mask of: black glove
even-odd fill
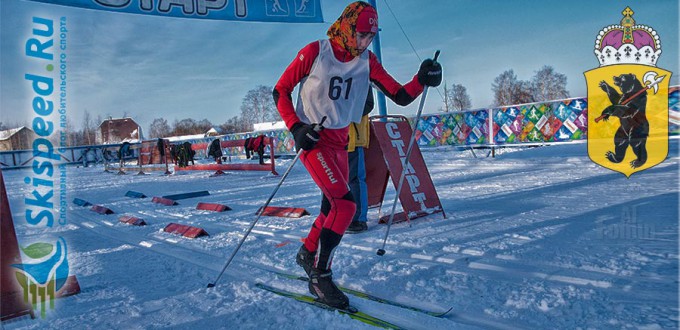
[[[439,86],[442,80],[442,68],[440,64],[436,62],[431,59],[426,59],[421,65],[417,75],[419,81],[421,85],[434,87]]]
[[[301,149],[305,150],[309,150],[313,149],[316,144],[319,140],[320,136],[319,132],[325,128],[319,124],[305,124],[301,122],[297,122],[291,129],[294,138],[297,151]]]

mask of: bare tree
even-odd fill
[[[444,112],[448,112],[452,111],[452,104],[451,100],[449,96],[449,89],[448,89],[446,81],[445,80],[443,87],[444,90],[443,107],[439,108],[439,111]]]
[[[73,146],[82,145],[82,132],[79,132],[74,129],[74,126],[71,120],[67,119],[66,124],[66,130],[65,128],[67,138],[66,142],[66,146]],[[57,137],[53,137],[53,143],[57,143],[58,138]]]
[[[246,132],[250,130],[243,122],[243,120],[239,116],[235,116],[229,119],[223,124],[219,125],[219,129],[220,129],[222,134],[229,134],[233,133]]]
[[[522,80],[517,83],[514,89],[513,98],[514,102],[510,104],[520,104],[536,102],[536,100],[533,96],[531,83],[528,81],[524,81]]]
[[[84,113],[82,132],[83,136],[83,144],[90,145],[95,144],[95,138],[96,134],[95,132],[96,128],[93,122],[91,115],[87,109]]]
[[[532,79],[531,84],[532,94],[534,99],[540,101],[547,101],[568,98],[570,97],[569,93],[566,89],[567,79],[566,75],[555,72],[554,67],[546,65],[537,71]]]
[[[197,128],[197,124],[195,120],[190,118],[185,118],[187,119],[177,120],[173,123],[172,132],[171,134],[176,136],[197,134],[201,132]]]
[[[94,142],[97,143],[97,140],[101,141],[101,125],[103,122],[103,120],[101,114],[98,114],[94,122],[94,130],[95,138]]]
[[[492,90],[494,94],[494,101],[493,106],[509,105],[513,103],[513,91],[517,82],[517,77],[512,69],[504,72],[494,79],[494,83],[492,85]]]
[[[517,77],[512,69],[511,69],[504,72],[494,79],[494,83],[492,85],[492,91],[494,94],[494,104],[491,106],[500,106],[527,103],[533,102],[534,100],[531,90],[531,82],[517,80]]]
[[[251,129],[253,124],[271,121],[279,120],[280,118],[272,97],[272,93],[273,87],[260,85],[253,89],[248,91],[242,102],[241,109],[241,117],[244,123]]]
[[[196,125],[198,130],[200,130],[200,132],[205,133],[212,128],[213,128],[213,124],[208,120],[207,119],[203,119],[196,123]]]
[[[453,84],[450,90],[446,94],[446,98],[451,100],[447,102],[452,110],[459,112],[466,109],[470,109],[472,106],[470,97],[465,87],[461,84]]]
[[[465,87],[461,84],[453,84],[450,89],[445,82],[444,89],[444,107],[439,110],[445,112],[461,111],[472,107],[470,97]]]
[[[149,129],[149,138],[163,138],[169,136],[171,132],[171,129],[166,119],[162,118],[156,118],[151,122]]]

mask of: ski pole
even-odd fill
[[[389,232],[394,219],[395,209],[396,205],[407,171],[407,167],[415,140],[416,131],[424,105],[428,90],[428,86],[425,86],[420,101],[419,108],[417,112],[412,131],[412,133],[402,167],[403,167],[396,192],[387,226],[383,242],[381,248],[377,250],[377,255],[382,256],[385,254],[385,247]],[[436,62],[440,52],[438,49],[435,53],[433,61]]]
[[[223,267],[221,271],[215,280],[207,285],[208,288],[214,287],[232,261],[235,256],[248,236],[271,201],[286,178],[300,157],[302,153],[303,149],[300,148],[297,152],[292,162],[287,169],[283,175],[281,179],[267,200],[258,213],[256,219],[252,222],[244,235],[232,253]],[[324,115],[321,122],[313,129],[318,132],[324,129],[322,125],[326,118]]]

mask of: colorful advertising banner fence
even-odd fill
[[[419,146],[467,145],[473,145],[488,144],[489,128],[488,122],[489,114],[489,110],[484,109],[465,112],[434,115],[426,115],[422,117],[416,130],[416,140]],[[409,118],[411,124],[414,118]]]
[[[420,147],[455,146],[499,146],[571,142],[576,141],[585,141],[587,137],[587,118],[588,114],[586,97],[562,100],[534,103],[514,106],[430,115],[424,115],[419,122],[416,133],[416,139]],[[262,134],[273,139],[275,155],[294,153],[294,139],[287,129],[241,133],[187,140],[191,143],[209,143],[218,137],[222,140],[233,140],[244,139]],[[120,145],[109,145],[105,146],[84,146],[65,148],[68,152],[61,154],[65,163],[79,163],[85,161],[115,161],[109,151],[109,158],[104,151],[117,149]],[[680,136],[680,86],[674,86],[669,89],[669,136]],[[0,152],[0,167],[9,168],[26,166],[32,158],[31,150]],[[234,156],[245,155],[243,147],[224,148],[224,154]],[[207,158],[207,150],[198,150],[196,158]],[[270,153],[267,146],[265,154]],[[411,125],[414,118],[409,118]]]
[[[416,137],[420,147],[429,146],[433,147],[450,145],[463,146],[493,146],[573,142],[587,139],[588,98],[573,98],[548,102],[540,102],[521,105],[468,111],[456,113],[448,113],[423,116],[417,128]],[[680,135],[680,106],[679,102],[680,86],[674,86],[669,89],[669,136]]]
[[[680,135],[680,86],[675,86],[670,88],[669,93],[669,136],[675,136]]]
[[[580,98],[548,103],[537,103],[503,108],[493,109],[493,144],[558,142],[580,140],[585,139],[587,130],[587,102],[585,98]]]

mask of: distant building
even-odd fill
[[[141,127],[131,118],[124,118],[116,119],[110,118],[105,120],[99,125],[96,136],[96,144],[112,144],[124,142],[136,142],[143,139],[143,135],[141,131]]]
[[[206,137],[212,136],[216,136],[220,135],[218,131],[214,128],[210,128],[205,134]]]
[[[21,150],[28,150],[32,149],[32,142],[36,139],[37,135],[31,129],[22,126],[22,127],[1,131],[0,132],[0,151]]]

